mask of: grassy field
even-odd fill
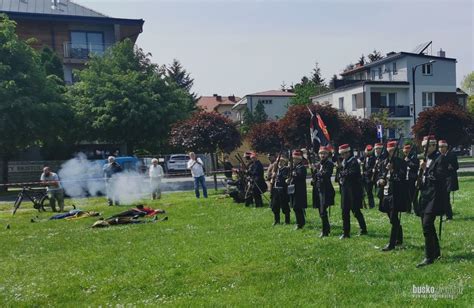
[[[30,219],[37,214],[27,205],[12,218],[9,205],[0,205],[0,306],[143,306],[147,305],[192,306],[370,306],[449,306],[472,307],[474,300],[472,283],[473,265],[474,177],[462,177],[461,191],[456,193],[455,220],[443,224],[442,259],[431,266],[420,269],[414,267],[423,257],[423,238],[419,218],[404,213],[402,220],[405,237],[404,247],[388,253],[379,251],[388,241],[389,223],[387,217],[376,210],[364,210],[369,230],[369,236],[357,237],[356,220],[352,217],[352,239],[338,240],[342,225],[339,204],[331,209],[332,232],[330,238],[316,238],[322,225],[314,209],[309,209],[307,215],[308,223],[304,230],[294,231],[292,226],[283,225],[272,227],[272,214],[269,208],[247,208],[215,194],[207,200],[195,200],[192,192],[168,194],[161,200],[149,204],[167,211],[168,221],[140,225],[118,226],[102,229],[91,229],[94,218],[72,221],[48,221],[31,223]],[[104,199],[74,200],[79,208],[102,211],[105,216],[123,210],[128,206],[106,207]],[[435,287],[435,298],[413,294],[413,287]],[[40,218],[47,218],[51,214],[41,214]]]

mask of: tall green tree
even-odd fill
[[[382,59],[383,57],[381,52],[376,50],[375,48],[374,51],[367,56],[370,62],[372,62]]]
[[[310,97],[328,92],[329,88],[322,77],[318,62],[316,62],[311,74],[309,78],[307,76],[303,76],[300,82],[293,86],[292,87],[292,91],[296,94],[291,100],[291,104],[296,105],[305,105],[311,103]]]
[[[78,73],[79,81],[69,88],[69,95],[73,103],[74,110],[83,125],[84,139],[126,144],[128,153],[132,154],[136,148],[156,150],[167,144],[168,135],[172,124],[188,117],[193,110],[193,105],[190,97],[186,91],[173,82],[168,82],[165,75],[159,67],[150,61],[150,56],[127,39],[108,49],[103,56],[94,56],[88,63],[87,68]]]
[[[461,89],[465,91],[468,95],[474,95],[474,71],[465,76],[461,84]]]
[[[19,39],[15,32],[16,26],[15,22],[10,20],[4,15],[0,15],[0,154],[3,168],[1,180],[6,183],[8,173],[6,168],[9,160],[17,153],[34,145],[40,145],[48,141],[61,140],[61,134],[67,126],[68,119],[72,117],[62,95],[63,88],[55,75],[48,76],[40,58],[40,54],[25,42]]]
[[[50,48],[48,46],[44,46],[41,52],[40,56],[41,62],[45,69],[47,75],[53,75],[57,76],[60,80],[64,80],[64,73],[62,64],[60,59],[56,53]]]
[[[179,87],[186,91],[191,97],[194,103],[198,98],[196,93],[192,92],[192,88],[194,84],[194,80],[187,71],[177,59],[174,59],[170,65],[165,67],[166,72],[166,76],[176,83]]]
[[[260,124],[265,122],[268,120],[268,116],[265,111],[265,107],[263,103],[262,102],[258,102],[255,108],[253,115],[253,123],[256,124]]]

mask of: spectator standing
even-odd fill
[[[48,196],[50,200],[50,205],[53,211],[56,211],[56,202],[58,203],[60,212],[64,212],[64,191],[60,183],[58,175],[50,170],[48,166],[43,167],[43,173],[41,174],[40,181],[46,185],[47,185],[47,190]]]
[[[189,169],[194,179],[194,186],[196,198],[200,198],[200,194],[199,187],[201,185],[203,192],[204,199],[208,197],[205,179],[204,165],[201,159],[196,157],[196,155],[193,151],[189,153],[190,159],[187,164],[187,169]]]
[[[152,163],[149,169],[150,184],[152,193],[152,198],[153,200],[162,198],[161,197],[161,181],[164,173],[163,170],[162,166],[158,164],[158,159],[154,158],[151,161]]]
[[[109,206],[115,205],[119,205],[119,202],[116,197],[116,190],[114,186],[114,181],[113,177],[114,175],[123,171],[122,167],[115,161],[115,157],[113,156],[109,156],[108,159],[108,163],[104,165],[103,169],[105,181],[106,183],[106,191],[108,203]]]

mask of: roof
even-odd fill
[[[378,81],[364,80],[360,80],[362,81],[352,83],[344,86],[342,86],[332,91],[328,92],[318,95],[310,97],[310,99],[322,97],[331,94],[345,90],[349,89],[366,85],[366,84],[371,85],[394,85],[405,86],[409,86],[409,82],[399,81]]]
[[[245,96],[265,96],[282,97],[291,97],[295,96],[295,94],[291,92],[284,91],[278,90],[269,90],[267,91],[254,93],[252,94],[248,94]]]
[[[68,0],[56,0],[57,5],[54,9],[53,5],[54,1],[50,0],[0,0],[0,11],[23,13],[43,14],[60,15],[95,17],[107,17],[107,16]]]
[[[54,20],[59,21],[94,22],[92,23],[116,23],[130,25],[143,25],[144,21],[141,19],[134,19],[112,18],[69,0],[0,0],[0,12],[5,13],[12,18],[48,21]],[[56,6],[52,6],[54,2],[56,2]]]
[[[428,59],[439,60],[454,61],[458,61],[454,58],[449,58],[430,55],[412,53],[408,52],[397,52],[399,53],[394,53],[379,60],[369,63],[368,63],[363,66],[357,67],[351,70],[343,72],[339,75],[344,76],[349,75],[357,72],[366,70],[366,69],[371,67],[376,66],[385,62],[392,61],[398,58],[400,58],[404,56],[409,56],[422,57]]]
[[[207,111],[214,111],[218,106],[223,105],[227,105],[232,106],[242,98],[238,97],[235,97],[232,101],[229,97],[225,96],[201,96],[197,101],[197,105]],[[219,97],[222,99],[218,100]]]

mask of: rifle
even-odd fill
[[[383,169],[382,168],[381,163],[387,154],[387,150],[386,148],[387,142],[385,142],[384,141],[382,150],[380,154],[376,159],[376,161],[373,172],[371,181],[374,183],[376,183],[378,175]]]
[[[424,170],[420,167],[419,169],[417,178],[415,184],[415,189],[413,198],[414,204],[415,205],[416,205],[415,213],[417,212],[418,208],[418,197],[421,186],[422,185],[423,175],[426,169]],[[428,150],[430,142],[431,130],[429,135],[428,133],[427,143],[426,146],[424,150],[423,158],[423,162],[427,163]]]
[[[270,180],[271,184],[271,188],[273,189],[274,188],[276,184],[276,180],[280,166],[279,168],[279,162],[280,164],[281,157],[283,153],[283,148],[281,145],[281,148],[275,164],[276,164],[276,172],[275,172]]]

